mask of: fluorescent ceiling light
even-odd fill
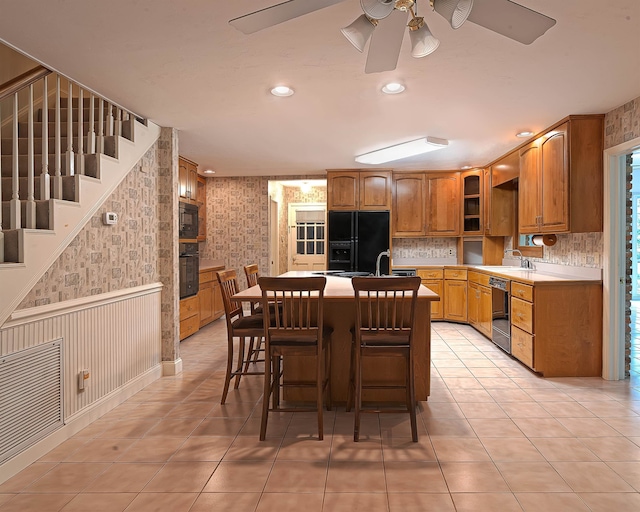
[[[293,89],[287,86],[277,86],[273,88],[272,87],[271,92],[272,94],[279,97],[285,97],[293,95],[294,93]]]
[[[449,140],[432,137],[427,137],[392,146],[360,155],[355,158],[356,162],[367,164],[377,164],[384,163],[422,154],[447,147]]]

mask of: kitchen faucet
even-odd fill
[[[516,249],[506,249],[504,252],[505,257],[509,252],[515,256],[518,256],[520,260],[520,267],[523,268],[532,269],[533,267],[531,261],[528,259],[524,258],[520,250]]]
[[[380,263],[382,256],[386,256],[390,258],[390,251],[388,248],[387,250],[382,252],[378,254],[376,261],[376,270],[375,274],[376,276],[380,276]]]

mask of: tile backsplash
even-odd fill
[[[402,238],[394,238],[392,248],[392,258],[401,260],[414,259],[432,259],[455,258],[457,251],[457,238],[418,238],[414,239]]]

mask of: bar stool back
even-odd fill
[[[326,278],[322,277],[259,277],[258,282],[262,290],[262,305],[264,311],[274,310],[274,314],[264,320],[265,340],[265,368],[263,406],[260,440],[265,440],[269,411],[281,411],[296,412],[313,410],[317,412],[319,440],[323,440],[323,393],[327,391],[327,408],[331,408],[329,376],[331,330],[323,326],[323,301]],[[286,362],[286,358],[295,356],[315,356],[315,374],[312,379],[303,381],[283,381],[283,366]],[[280,407],[280,391],[282,387],[316,388],[315,408]],[[272,402],[271,408],[269,404],[270,398]]]
[[[356,277],[352,279],[356,304],[356,314],[351,362],[349,395],[347,409],[349,411],[355,398],[354,442],[359,440],[360,424],[360,414],[366,412],[408,412],[410,416],[412,440],[418,442],[413,367],[413,335],[418,291],[421,281],[420,277],[413,277]],[[405,359],[406,368],[404,384],[395,385],[381,384],[362,384],[362,363],[363,357],[401,357]],[[362,408],[362,389],[405,389],[406,409],[380,409]]]

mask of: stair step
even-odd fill
[[[35,201],[36,205],[36,229],[54,229],[50,224],[51,200],[47,201]],[[8,224],[10,216],[10,201],[2,201],[2,212],[3,226]],[[21,208],[22,223],[24,226],[26,219],[27,201],[21,201]]]
[[[76,176],[63,176],[62,181],[63,195],[62,199],[75,202],[78,177]],[[12,196],[12,178],[2,177],[0,180],[2,188],[1,197],[1,201],[9,201]],[[28,178],[22,176],[19,180],[19,196],[22,200],[27,198],[28,182]],[[41,189],[41,182],[39,177],[34,178],[34,196],[36,200],[42,200]]]
[[[8,230],[1,230],[4,235],[4,263],[19,263],[20,261],[19,252],[20,254],[20,230]]]
[[[104,153],[112,157],[116,157],[116,152],[117,136],[109,136],[104,138]],[[13,138],[2,138],[0,142],[1,155],[13,155]],[[18,137],[18,155],[26,155],[28,151],[28,138],[24,137]],[[34,153],[38,154],[42,152],[42,137],[34,137]],[[55,137],[49,137],[48,148],[49,155],[53,153],[55,149]],[[66,151],[67,143],[67,137],[61,137],[61,148],[63,152]],[[73,143],[74,151],[78,146],[76,136],[73,136]],[[88,137],[84,136],[83,147],[86,152],[87,144]]]
[[[8,178],[12,177],[13,167],[13,155],[2,155],[0,158],[0,177],[4,177]],[[98,170],[97,165],[98,159],[98,155],[84,155],[85,171],[85,175],[92,177],[98,177]],[[18,168],[20,177],[28,177],[28,155],[18,155]],[[42,159],[41,155],[34,155],[34,176],[40,176],[42,169]],[[55,174],[55,164],[56,156],[51,154],[48,156],[49,174],[51,175]],[[65,150],[61,156],[61,171],[63,175],[67,174]],[[77,155],[73,155],[76,157],[75,167],[76,173],[78,169]]]

